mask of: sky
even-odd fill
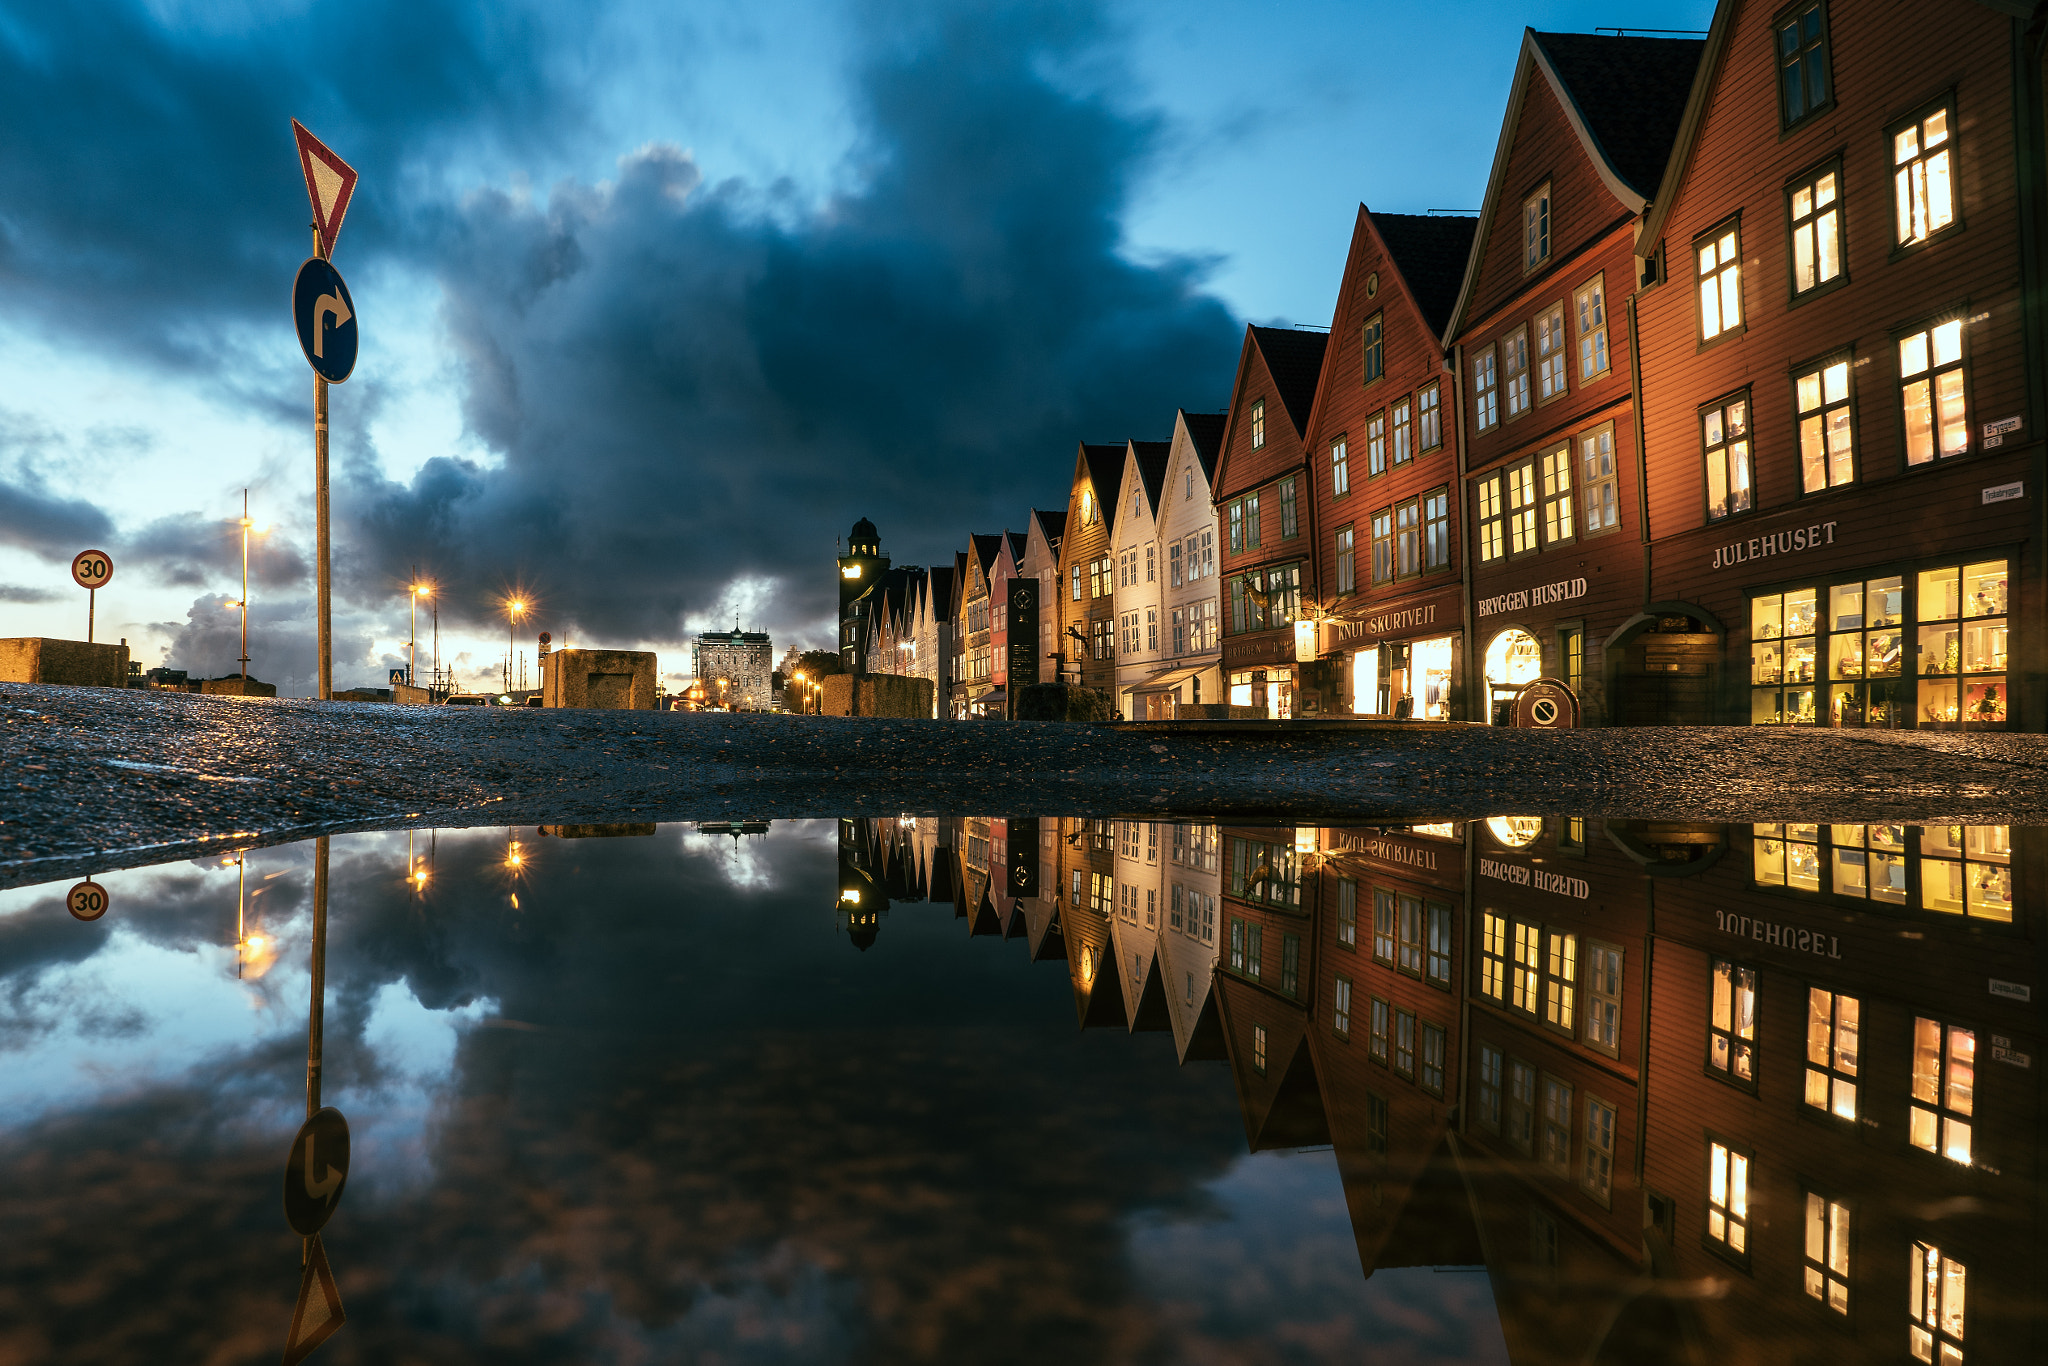
[[[82,637],[86,603],[66,571],[77,550],[106,549],[117,567],[95,607],[96,639],[126,638],[136,659],[217,677],[237,667],[242,490],[250,490],[250,672],[298,696],[314,689],[311,382],[288,318],[288,288],[311,237],[289,120],[297,116],[362,176],[333,257],[357,303],[362,359],[331,397],[335,686],[383,685],[417,629],[420,669],[432,665],[432,612],[408,619],[412,575],[437,586],[440,660],[476,686],[545,628],[557,645],[653,649],[671,682],[688,671],[690,638],[737,621],[786,645],[831,645],[837,539],[867,515],[897,563],[948,563],[969,533],[1023,527],[1030,506],[1063,506],[1075,442],[1167,438],[1175,410],[1224,407],[1246,323],[1327,326],[1358,205],[1403,212],[1479,207],[1523,29],[1704,29],[1709,0],[1133,4],[1019,0],[911,4],[888,0],[593,0],[578,5],[456,0],[119,0],[58,6],[0,0],[0,636]],[[501,603],[516,592],[537,608],[510,633]]]

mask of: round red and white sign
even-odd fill
[[[111,580],[113,569],[111,558],[106,552],[94,549],[80,552],[72,562],[71,571],[74,581],[81,587],[92,589],[105,586]]]
[[[109,899],[105,889],[94,881],[87,880],[75,885],[69,892],[67,898],[67,908],[72,916],[81,921],[94,921],[104,915],[109,905]]]

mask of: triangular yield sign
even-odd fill
[[[359,174],[322,143],[294,118],[292,124],[317,230],[321,237],[323,257],[330,257]]]
[[[316,1235],[308,1239],[309,1248],[296,1307],[283,1358],[283,1366],[296,1366],[347,1322],[320,1238]]]

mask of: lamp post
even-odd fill
[[[416,686],[415,664],[416,660],[416,626],[417,604],[421,597],[434,597],[434,585],[419,581],[415,567],[414,582],[410,585],[409,604],[411,619],[408,665],[408,682]],[[435,596],[433,607],[434,636],[435,644],[434,677],[437,684],[439,676],[438,643],[438,600]]]
[[[506,691],[511,692],[512,660],[515,648],[514,635],[517,621],[525,615],[528,605],[523,599],[514,597],[506,600],[505,607],[508,617],[508,651],[505,671]]]
[[[806,681],[806,675],[802,670],[794,671],[793,678],[797,693],[797,705],[796,710],[799,715],[804,714],[804,688]]]
[[[248,489],[245,487],[243,514],[240,521],[241,531],[242,587],[240,606],[241,610],[241,652],[239,658],[242,678],[246,686],[248,676],[247,667],[249,660],[247,649],[248,621],[248,582],[249,538],[252,524],[248,506]]]

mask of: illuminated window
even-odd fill
[[[1553,931],[1548,932],[1544,968],[1544,1018],[1551,1026],[1569,1034],[1575,1031],[1577,1013],[1578,935]]]
[[[1708,1193],[1706,1234],[1710,1243],[1746,1261],[1749,1248],[1748,1182],[1750,1155],[1732,1149],[1720,1141],[1710,1139],[1708,1145]]]
[[[1350,979],[1339,975],[1335,980],[1333,1029],[1336,1033],[1349,1037],[1352,985]]]
[[[1253,403],[1250,414],[1251,436],[1251,445],[1254,450],[1262,448],[1266,441],[1265,420],[1265,407],[1263,399]]]
[[[1348,450],[1346,438],[1340,436],[1331,443],[1332,481],[1332,496],[1341,496],[1349,492],[1348,463]]]
[[[1604,296],[1604,275],[1597,275],[1574,294],[1575,324],[1579,348],[1579,371],[1581,383],[1607,372],[1611,367]]]
[[[1748,398],[1746,393],[1702,409],[1700,414],[1707,486],[1707,515],[1711,521],[1749,510],[1753,504],[1753,476],[1748,425]]]
[[[1340,879],[1338,885],[1338,943],[1348,947],[1355,947],[1357,940],[1357,883],[1350,879]]]
[[[1963,324],[1960,319],[1952,319],[1902,335],[1897,342],[1907,464],[1915,466],[1968,453],[1970,442],[1967,411]]]
[[[1895,237],[1900,246],[1921,243],[1955,224],[1956,217],[1952,153],[1953,110],[1945,102],[1897,126],[1890,133],[1895,189]]]
[[[1924,1018],[1915,1020],[1908,1137],[1913,1146],[1966,1165],[1972,1161],[1972,1123],[1974,1111],[1975,1031]]]
[[[1376,313],[1366,320],[1362,328],[1362,382],[1368,385],[1380,379],[1385,373],[1383,345],[1383,314]]]
[[[1805,1198],[1804,1285],[1807,1294],[1838,1314],[1847,1315],[1850,1241],[1850,1212],[1847,1207],[1816,1192],[1808,1191]]]
[[[1585,1042],[1591,1047],[1612,1056],[1617,1055],[1622,986],[1623,953],[1620,949],[1595,942],[1589,945],[1586,960],[1586,983]]]
[[[1437,450],[1442,444],[1442,428],[1440,386],[1430,385],[1420,391],[1417,397],[1417,414],[1418,446],[1421,451]]]
[[[1507,524],[1509,553],[1516,556],[1533,553],[1539,548],[1538,529],[1538,504],[1535,460],[1531,459],[1511,467],[1504,472],[1507,495]]]
[[[1860,1002],[1855,998],[1809,987],[1807,1062],[1804,1097],[1807,1105],[1849,1120],[1856,1119],[1860,1025]]]
[[[1909,1348],[1915,1360],[1937,1366],[1962,1366],[1965,1316],[1966,1271],[1963,1264],[1949,1257],[1933,1244],[1917,1241],[1912,1244],[1912,1265],[1909,1290]]]
[[[1795,385],[1803,492],[1814,493],[1850,484],[1855,476],[1849,380],[1851,361],[1847,355],[1807,366],[1796,376]]]
[[[1497,474],[1478,481],[1476,505],[1479,551],[1482,562],[1490,562],[1505,557],[1505,515],[1501,476]]]
[[[1489,345],[1476,353],[1473,362],[1474,415],[1477,430],[1483,434],[1498,425],[1498,363],[1494,346]]]
[[[2006,826],[1937,825],[1922,829],[1920,873],[1923,909],[2010,924],[2013,915],[2010,831]]]
[[[1840,169],[1831,166],[1794,184],[1788,190],[1788,206],[1792,237],[1792,289],[1795,296],[1810,293],[1842,278],[1842,229],[1839,196]]]
[[[1833,890],[1836,895],[1904,905],[1908,898],[1907,884],[1906,827],[1895,825],[1850,826],[1834,824],[1829,831],[1833,852]]]
[[[1253,1027],[1253,1067],[1263,1075],[1267,1069],[1267,1032],[1265,1026],[1256,1024]]]
[[[1542,978],[1542,927],[1517,921],[1513,926],[1513,958],[1511,962],[1511,1003],[1514,1008],[1533,1016],[1539,1010]]]
[[[1566,442],[1539,457],[1544,544],[1551,545],[1573,539],[1576,533],[1572,491],[1573,456],[1570,443]]]
[[[1710,1072],[1752,1089],[1755,1084],[1755,1057],[1756,971],[1718,958],[1712,965],[1710,1031],[1708,1061]]]
[[[1481,990],[1484,995],[1504,1003],[1506,998],[1508,974],[1508,944],[1511,923],[1505,918],[1489,910],[1483,913],[1481,955]]]
[[[1729,223],[1693,243],[1698,274],[1699,336],[1702,341],[1711,341],[1741,329],[1743,324],[1739,227]]]
[[[1539,402],[1547,402],[1566,393],[1568,388],[1567,365],[1568,345],[1563,304],[1559,301],[1535,320]]]

